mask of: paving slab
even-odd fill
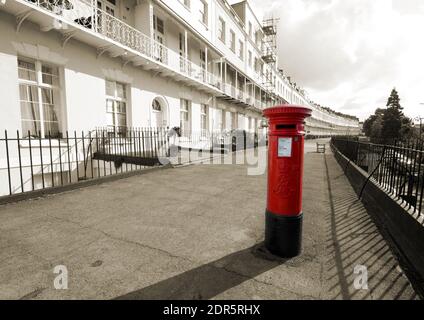
[[[246,165],[192,165],[158,171],[38,199],[0,206],[0,299],[292,299],[417,299],[416,295],[386,243],[371,220],[327,146],[326,154],[316,153],[316,140],[306,142],[304,189],[304,231],[302,256],[291,259],[279,259],[268,254],[263,248],[264,216],[266,201],[266,174],[249,176]],[[65,265],[68,271],[68,290],[54,289],[55,274],[53,270],[56,265]],[[356,266],[366,266],[368,273],[368,290],[357,290],[354,285]]]

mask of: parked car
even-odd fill
[[[233,151],[242,150],[249,148],[258,147],[258,133],[247,132],[246,130],[238,129],[234,129],[229,131],[225,131],[219,134],[214,137],[214,147],[222,148]]]

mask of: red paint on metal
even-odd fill
[[[305,119],[311,115],[311,110],[304,107],[293,105],[283,105],[265,109],[263,112],[264,116],[269,119],[268,160],[268,177],[267,210],[275,214],[291,217],[299,216],[302,212],[302,188],[304,156]]]

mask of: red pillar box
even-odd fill
[[[264,110],[264,116],[269,119],[268,169],[268,182],[265,239],[265,246],[272,253],[278,256],[287,258],[299,255],[301,251],[302,227],[303,214],[302,209],[302,187],[304,152],[305,118],[311,116],[311,109],[292,105],[281,105]]]

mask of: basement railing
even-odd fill
[[[170,163],[174,165],[191,162],[201,157],[206,159],[227,154],[232,151],[255,147],[260,143],[258,139],[265,140],[261,134],[242,130],[218,131],[182,132],[167,128],[148,127],[144,128],[112,127],[103,127],[87,132],[67,132],[56,135],[61,138],[53,138],[50,132],[46,134],[46,138],[41,138],[41,132],[37,137],[29,132],[23,134],[19,131],[11,132],[5,131],[0,134],[0,204],[3,199],[15,195],[49,188],[62,187],[83,181],[103,178],[109,176],[129,173],[143,170],[149,167],[160,166]]]

